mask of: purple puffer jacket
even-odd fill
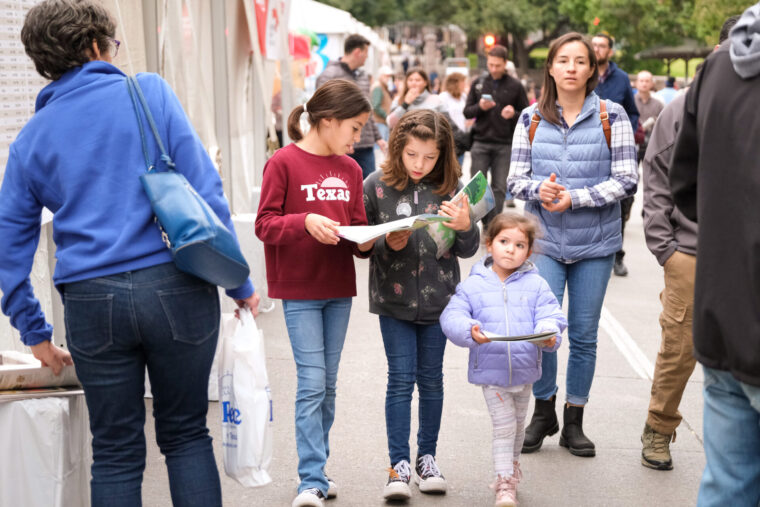
[[[468,278],[457,286],[456,292],[439,318],[445,335],[456,345],[470,348],[468,378],[471,383],[482,385],[513,386],[533,383],[541,377],[541,349],[531,342],[493,342],[479,344],[471,338],[471,328],[478,323],[483,330],[508,336],[524,335],[552,331],[557,332],[557,344],[550,351],[556,350],[560,346],[562,332],[567,326],[567,320],[549,286],[532,263],[528,260],[503,283],[491,268],[493,258],[489,255],[474,265]]]

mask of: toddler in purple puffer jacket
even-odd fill
[[[468,378],[471,383],[481,385],[493,424],[493,451],[496,499],[495,507],[512,507],[516,505],[516,487],[521,477],[519,458],[525,434],[525,421],[533,382],[541,377],[541,347],[553,352],[558,348],[563,330],[567,327],[567,321],[549,285],[539,274],[533,263],[528,260],[538,228],[535,219],[513,212],[499,214],[490,223],[484,237],[489,255],[473,266],[469,277],[459,285],[440,318],[441,326],[448,339],[457,345],[470,348]],[[503,337],[555,332],[551,338],[536,343],[524,341],[492,341],[484,335],[484,331]]]

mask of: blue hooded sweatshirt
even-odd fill
[[[28,346],[51,339],[52,331],[33,292],[29,277],[40,233],[42,207],[53,212],[53,238],[57,247],[54,280],[56,285],[141,269],[172,261],[171,253],[163,243],[148,199],[138,178],[146,169],[135,112],[127,88],[125,76],[117,67],[102,61],[92,61],[69,71],[43,89],[37,97],[34,115],[21,131],[11,147],[0,194],[0,283],[2,309]],[[162,78],[154,74],[140,74],[138,79],[166,147],[177,168],[208,203],[228,229],[234,232],[220,178],[174,93]],[[247,298],[254,292],[251,281],[226,293],[233,298]],[[148,139],[150,160],[159,161],[158,148],[151,135]],[[149,125],[144,119],[146,134],[150,135]]]

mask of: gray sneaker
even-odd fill
[[[650,426],[646,423],[641,439],[643,445],[641,462],[643,466],[657,470],[673,470],[673,465],[669,446],[671,439],[671,435],[666,435],[657,432]],[[675,441],[675,430],[672,436],[673,443]]]

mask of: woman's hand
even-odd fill
[[[480,344],[483,344],[492,341],[480,332],[480,326],[476,324],[471,329],[471,335],[474,341]]]
[[[559,193],[566,190],[564,186],[556,183],[556,173],[551,173],[550,177],[542,182],[539,187],[539,199],[544,203],[551,203],[559,198]]]
[[[258,307],[260,300],[260,296],[255,291],[252,295],[247,298],[243,299],[236,299],[234,300],[237,305],[239,309],[245,307],[249,308],[251,312],[254,317],[258,317],[259,313]],[[239,318],[237,310],[235,312],[237,318]]]
[[[358,249],[362,252],[366,252],[372,249],[374,245],[377,240],[377,238],[376,238],[363,243],[361,243],[357,245]]]
[[[570,208],[572,204],[572,201],[569,192],[563,190],[559,194],[557,202],[543,202],[542,207],[551,212],[563,212]]]
[[[50,367],[56,376],[60,374],[65,365],[73,365],[71,354],[67,351],[55,345],[50,341],[44,341],[30,347],[34,357],[40,361],[43,367]]]
[[[315,239],[321,243],[329,245],[337,245],[340,239],[337,235],[339,223],[321,215],[315,214],[307,214],[305,221],[305,230]]]
[[[442,222],[443,225],[457,231],[466,231],[470,229],[471,225],[469,206],[467,194],[465,194],[459,203],[455,203],[448,201],[443,201],[439,210],[439,215],[452,217],[452,220],[447,222]]]
[[[385,238],[387,246],[392,250],[399,251],[405,248],[411,235],[413,231],[411,230],[406,230],[402,231],[397,231],[391,232],[386,234]]]
[[[553,336],[552,338],[538,342],[540,348],[549,348],[553,347],[556,343],[557,336]]]
[[[405,94],[403,102],[410,105],[418,98],[422,91],[422,89],[418,88],[409,88],[409,89]]]

